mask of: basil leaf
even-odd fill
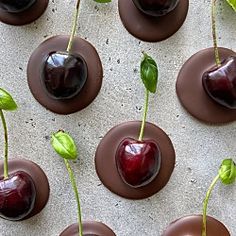
[[[154,93],[156,92],[157,85],[158,79],[158,70],[156,62],[149,56],[148,55],[144,53],[144,57],[142,61],[141,62],[140,68],[141,78],[144,85],[149,92]]]
[[[220,178],[222,182],[223,183],[227,185],[234,183],[234,182],[236,178],[236,166],[232,159],[224,159],[222,163],[220,168],[219,171]]]
[[[234,9],[235,12],[236,10],[236,0],[226,0],[230,6]]]
[[[95,2],[100,3],[108,3],[112,1],[110,0],[94,0]]]
[[[0,109],[5,110],[11,110],[9,111],[15,110],[17,109],[17,105],[16,103],[10,94],[6,91],[1,88],[0,89]]]
[[[77,149],[74,141],[71,136],[67,133],[63,131],[59,131],[56,133],[52,134],[51,138],[51,142],[52,146],[54,149],[62,158],[67,159],[73,160],[77,158]]]

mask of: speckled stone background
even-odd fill
[[[79,161],[73,165],[80,192],[84,220],[93,220],[102,221],[113,229],[117,236],[160,236],[169,223],[180,217],[195,213],[201,213],[203,199],[209,185],[214,177],[223,158],[232,156],[236,161],[236,123],[218,126],[201,123],[192,117],[181,107],[175,92],[175,83],[178,72],[185,61],[196,52],[212,45],[210,21],[210,0],[191,0],[188,16],[182,28],[170,38],[160,43],[146,43],[135,38],[126,31],[119,18],[117,0],[113,0],[110,4],[99,4],[91,0],[82,1],[80,14],[78,35],[92,43],[96,48],[101,58],[104,68],[104,81],[100,93],[94,102],[81,112],[65,116],[53,114],[37,103],[31,94],[27,85],[26,70],[28,60],[33,50],[44,40],[51,36],[70,32],[72,14],[76,0],[52,0],[43,16],[35,22],[27,26],[15,27],[0,23],[0,85],[11,93],[19,104],[19,109],[15,112],[6,114],[8,124],[10,144],[9,150],[10,158],[23,157],[38,163],[45,171],[50,181],[51,193],[47,206],[39,215],[22,222],[10,222],[0,218],[0,236],[57,236],[63,229],[77,220],[76,204],[63,161],[55,154],[50,145],[49,138],[51,133],[60,129],[66,130],[75,138],[79,151]],[[121,198],[108,191],[101,183],[95,172],[94,157],[96,148],[100,140],[111,127],[125,121],[141,119],[144,96],[144,90],[139,77],[139,65],[142,51],[148,52],[158,63],[160,72],[158,94],[151,96],[148,120],[163,128],[170,137],[176,150],[176,168],[167,186],[159,193],[145,200],[133,201]],[[224,223],[230,231],[232,236],[236,236],[236,186],[224,186],[217,184],[210,201],[208,213]],[[223,1],[219,1],[217,22],[219,37],[219,45],[236,50],[236,13]],[[3,148],[3,139],[1,134],[0,140]]]

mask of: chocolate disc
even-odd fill
[[[35,163],[28,160],[22,159],[12,159],[8,161],[9,175],[17,171],[22,171],[28,174],[32,179],[35,185],[36,191],[36,195],[35,204],[34,208],[30,214],[26,217],[23,219],[27,219],[37,214],[44,208],[48,201],[49,195],[49,190],[50,192],[48,180],[45,174],[41,168],[36,164]],[[0,173],[3,173],[3,163],[1,160],[0,165]]]
[[[129,32],[131,34],[135,37],[144,41],[155,42],[163,40],[169,37],[175,33],[181,27],[185,20],[187,15],[189,4],[189,0],[180,0],[176,8],[165,16],[157,17],[151,17],[141,12],[134,4],[132,0],[118,0],[119,11],[120,17],[125,27]]]
[[[52,98],[48,95],[44,86],[41,80],[41,72],[42,66],[47,57],[50,52],[61,51],[66,51],[69,39],[69,36],[63,36],[61,35],[52,37],[40,44],[38,48],[34,51],[29,60],[28,65],[27,71],[28,81],[29,87],[33,95],[38,102],[46,108],[56,113],[61,114],[68,114],[76,112],[81,110],[86,107],[95,99],[101,88],[103,75],[103,71],[100,59],[95,48],[88,42],[78,37],[75,37],[73,42],[72,49],[72,53],[74,52],[81,55],[87,63],[88,71],[88,77],[86,82],[81,91],[74,97],[70,99],[61,100]]]
[[[141,121],[132,121],[130,122],[126,122],[112,128],[104,137],[99,144],[97,148],[95,156],[95,160],[96,170],[99,177],[102,182],[108,189],[116,194],[129,199],[143,199],[151,196],[161,190],[167,183],[173,171],[175,163],[175,152],[171,141],[164,131],[158,127],[151,123],[146,122],[144,135],[144,139],[152,139],[157,142],[160,148],[161,154],[161,165],[160,170],[158,174],[154,180],[146,186],[137,188],[133,188],[123,182],[118,172],[115,159],[116,151],[120,143],[123,139],[128,137],[137,139],[141,125]]]
[[[190,215],[192,216],[187,216],[179,219],[170,224],[162,236],[183,236],[188,235],[195,236],[199,236],[201,235],[202,227],[202,215]],[[230,236],[230,234],[226,227],[220,222],[212,217],[208,216],[207,217],[207,236]]]
[[[84,222],[83,223],[83,236],[116,236],[114,232],[107,226],[104,224],[100,222],[90,221],[86,221]],[[71,225],[63,231],[60,235],[61,236],[78,236],[78,224],[76,223]]]
[[[177,95],[182,105],[191,115],[200,120],[204,122],[213,123],[224,123],[231,122],[236,120],[236,110],[232,110],[220,105],[207,95],[203,87],[202,82],[202,77],[203,73],[215,65],[214,50],[213,48],[208,48],[203,50],[202,50],[195,54],[189,59],[185,63],[181,69],[178,76],[176,85],[176,89]],[[220,55],[221,61],[229,56],[235,55],[235,52],[225,48],[219,48]]]
[[[0,21],[7,24],[14,25],[23,25],[28,24],[34,21],[40,17],[44,12],[46,9],[48,5],[48,0],[36,0],[36,2],[29,8],[22,12],[18,13],[10,13],[1,9],[0,10]]]

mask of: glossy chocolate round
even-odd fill
[[[116,236],[114,232],[107,226],[104,224],[100,222],[90,221],[86,221],[84,222],[83,223],[83,236]],[[78,236],[78,225],[79,224],[75,223],[66,228],[60,235],[61,236]]]
[[[155,42],[159,41],[164,40],[173,35],[181,27],[185,20],[187,15],[189,4],[189,0],[180,0],[180,1],[175,9],[166,15],[159,17],[153,17],[146,15],[139,10],[134,4],[132,0],[118,0],[119,11],[120,17],[123,24],[130,34],[139,39],[144,41],[151,42]]]
[[[103,72],[102,65],[98,54],[95,48],[88,42],[78,37],[75,37],[73,43],[71,52],[73,52],[82,56],[86,62],[88,69],[88,76],[86,82],[81,90],[77,95],[70,99],[55,99],[48,95],[42,82],[41,74],[42,66],[47,57],[50,52],[57,51],[66,51],[69,39],[69,36],[60,35],[50,38],[39,45],[32,54],[29,60],[27,69],[28,83],[30,89],[33,95],[38,102],[47,109],[53,112],[60,114],[70,114],[81,110],[88,106],[91,102],[95,99],[99,92],[102,84]]]
[[[115,159],[116,151],[120,143],[123,139],[128,137],[137,139],[141,125],[141,121],[130,121],[118,125],[112,128],[103,138],[99,144],[96,151],[95,157],[95,161],[96,171],[102,183],[111,191],[116,194],[125,198],[132,199],[143,199],[151,196],[160,191],[168,182],[174,169],[175,163],[175,152],[171,141],[165,132],[155,125],[146,121],[144,136],[144,140],[151,139],[158,143],[161,153],[162,158],[161,161],[161,166],[158,174],[152,182],[145,186],[137,188],[134,188],[124,183],[121,178],[118,172]]]
[[[192,236],[201,236],[202,224],[202,215],[190,215],[192,216],[187,216],[179,219],[171,223],[162,235],[163,236]],[[230,236],[230,234],[226,227],[220,222],[212,217],[208,216],[207,217],[207,236]]]
[[[204,72],[211,68],[215,65],[214,50],[213,48],[208,48],[198,52],[188,59],[182,67],[180,71],[177,79],[176,88],[177,95],[183,107],[194,117],[199,120],[204,122],[217,124],[218,123],[226,123],[231,122],[236,120],[236,111],[225,107],[219,104],[212,99],[206,92],[203,86],[202,81],[202,76]],[[233,55],[236,55],[236,53],[226,48],[219,48],[220,56],[221,60]]]
[[[8,161],[9,174],[13,173],[17,171],[22,171],[28,174],[32,179],[35,185],[36,191],[36,195],[35,204],[32,212],[22,220],[27,219],[37,214],[44,208],[48,201],[50,189],[49,190],[49,185],[47,177],[41,168],[36,164],[35,163],[25,159],[12,159]],[[3,173],[3,163],[1,160],[0,165],[0,173]]]
[[[2,9],[0,9],[0,21],[7,24],[14,25],[23,25],[28,24],[34,21],[40,17],[44,12],[46,9],[48,5],[48,0],[36,0],[36,1],[32,6],[25,10],[21,12],[17,13],[11,13],[6,11]]]

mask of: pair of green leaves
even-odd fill
[[[236,10],[236,0],[226,0],[230,6],[234,9],[235,12]]]
[[[74,141],[71,136],[67,133],[61,130],[51,135],[51,144],[54,149],[62,158],[70,160],[74,160],[76,159],[78,155],[77,148]]]
[[[228,185],[234,183],[236,179],[236,166],[233,160],[231,159],[224,159],[219,170],[219,175],[222,182],[224,184]]]
[[[12,97],[8,92],[1,88],[0,89],[0,108],[1,110],[5,110],[12,111],[17,109],[17,105],[13,98]]]

